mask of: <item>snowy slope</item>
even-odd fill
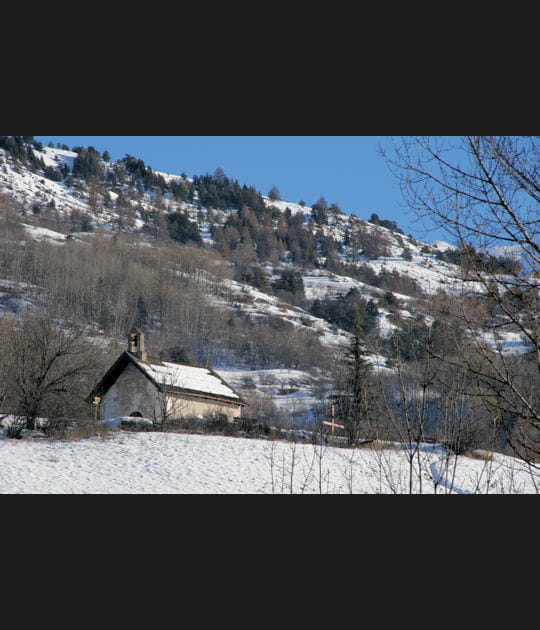
[[[16,440],[0,439],[0,494],[228,494],[315,493],[344,494],[349,493],[388,494],[409,492],[409,471],[405,453],[398,446],[374,449],[364,448],[355,450],[308,444],[231,437],[182,434],[118,432],[107,439],[96,438],[79,441]],[[451,456],[437,445],[425,445],[422,450],[422,471],[414,474],[413,493],[514,493],[539,493],[540,476],[513,458],[495,454],[493,461]]]
[[[384,234],[390,244],[391,257],[367,261],[377,273],[383,269],[390,271],[394,270],[412,277],[427,294],[433,294],[438,288],[462,290],[452,279],[457,268],[434,259],[433,255],[427,256],[421,252],[422,245],[405,235],[399,236],[400,241],[396,240],[396,235],[388,229],[346,215],[341,215],[329,218],[329,225],[321,226],[322,233],[342,242],[346,229],[352,225],[360,226],[365,230]],[[73,210],[78,210],[90,215],[95,226],[109,229],[114,224],[115,214],[104,207],[98,214],[91,212],[88,191],[70,187],[61,182],[51,181],[38,172],[33,172],[14,161],[5,150],[0,149],[0,188],[20,203],[29,215],[35,203],[44,206],[54,205],[55,211],[66,216]],[[324,272],[318,275],[305,275],[306,293],[308,299],[342,294],[353,286],[366,289],[365,285],[349,278],[344,278],[338,288],[335,282],[323,282]],[[44,147],[41,152],[33,151],[49,166],[67,165],[71,171],[77,153],[50,147]],[[201,218],[197,206],[189,203],[175,203],[177,207],[188,212],[192,220],[198,222],[203,241],[207,246],[212,244],[208,224]],[[288,208],[293,215],[302,212],[305,216],[305,225],[310,221],[311,207],[287,201],[273,201],[263,195],[266,204],[284,211]],[[27,231],[34,230],[33,238],[47,238],[59,242],[65,239],[64,234],[40,231],[27,225]],[[154,197],[146,192],[140,200],[141,207],[148,210],[152,205]],[[404,243],[412,254],[414,260],[407,262],[401,258],[403,249],[400,243]],[[438,240],[433,246],[432,251],[443,251],[451,246]],[[182,176],[154,171],[166,180],[181,179]],[[107,194],[114,200],[117,196],[116,192],[108,189]],[[139,215],[136,219],[136,228],[142,227],[142,219]],[[345,246],[343,256],[349,256],[353,251]],[[102,163],[105,169],[112,168],[113,164]],[[228,217],[229,211],[222,211],[223,218]]]
[[[88,207],[87,201],[74,190],[60,182],[56,182],[46,178],[38,173],[34,173],[16,164],[4,150],[0,148],[0,156],[2,163],[0,167],[0,190],[3,189],[26,208],[30,209],[33,203],[41,203],[45,205],[53,200],[60,211],[76,208],[85,211]],[[76,153],[45,147],[39,154],[47,166],[57,166],[62,163],[66,163],[71,170]]]
[[[320,333],[321,343],[330,347],[337,347],[345,345],[350,341],[350,335],[344,331],[334,332],[333,327],[325,320],[312,316],[305,310],[287,303],[277,297],[258,290],[254,287],[231,280],[227,280],[222,283],[226,288],[227,297],[212,296],[211,300],[214,304],[226,308],[241,308],[242,312],[253,318],[266,318],[270,316],[278,317],[298,327],[304,326]]]
[[[356,217],[338,215],[329,217],[329,224],[320,227],[323,233],[343,243],[346,230],[356,226],[369,233],[383,234],[389,244],[389,257],[367,260],[358,257],[351,247],[344,246],[342,256],[370,267],[377,273],[383,271],[396,272],[415,281],[425,295],[431,295],[439,289],[457,293],[475,286],[465,287],[456,277],[456,268],[435,258],[435,253],[453,247],[447,243],[437,241],[430,247],[408,236],[396,234],[381,226],[376,226]],[[275,317],[294,325],[297,329],[315,332],[323,345],[333,349],[341,349],[349,343],[350,335],[321,319],[312,316],[305,310],[239,282],[225,281],[223,293],[208,296],[213,303],[223,308],[240,311],[254,320]],[[32,204],[38,203],[44,206],[53,202],[57,213],[68,213],[75,209],[91,214],[87,191],[69,187],[62,183],[52,181],[17,164],[4,150],[0,149],[0,188],[22,203],[28,216],[32,214]],[[368,285],[353,278],[332,273],[324,269],[302,270],[306,300],[311,303],[314,299],[343,296],[352,288],[358,289],[363,296],[378,301],[386,293],[383,289]],[[30,218],[24,221],[24,229],[28,238],[47,241],[61,247],[69,237],[48,227],[32,226]],[[77,153],[45,146],[38,156],[49,166],[65,164],[71,170]],[[7,312],[25,303],[25,296],[14,296],[7,282],[0,276],[0,311]],[[304,213],[307,226],[311,215],[311,207],[285,201],[275,201],[263,196],[265,203],[284,212],[288,207],[292,214]],[[196,206],[185,203],[176,205],[188,211],[192,219],[198,222],[205,246],[212,245],[209,227]],[[413,317],[417,298],[395,293],[401,304],[402,317]],[[307,384],[310,379],[306,373],[300,384],[300,392],[293,401],[295,405],[308,404],[311,398],[311,391]],[[92,215],[93,223],[106,229],[114,225],[114,216],[111,210],[104,209],[97,215]],[[378,330],[385,336],[397,327],[389,318],[390,313],[382,307]],[[521,339],[515,336],[505,341],[509,349],[522,350]],[[92,233],[72,233],[69,238],[85,239],[92,238]],[[145,194],[141,200],[142,207],[150,207],[153,195]],[[268,264],[265,270],[275,281],[277,270]],[[183,178],[179,176],[155,171],[166,180]],[[273,391],[272,395],[280,406],[288,404]],[[404,246],[408,249],[412,260],[405,260],[402,256]],[[383,365],[379,357],[373,357],[373,364]],[[258,391],[267,391],[269,387],[259,384]],[[113,200],[118,195],[110,189],[108,193]],[[143,224],[139,216],[135,230]],[[104,164],[104,168],[111,168],[113,164]],[[229,212],[223,212],[224,219]]]

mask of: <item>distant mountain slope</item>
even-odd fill
[[[213,276],[210,258],[203,264],[194,263],[171,271],[177,292],[183,279],[200,289],[196,297],[223,314],[220,326],[230,326],[226,333],[213,330],[211,338],[236,349],[235,353],[212,354],[223,370],[243,368],[305,370],[312,354],[313,372],[320,386],[322,353],[343,351],[349,343],[355,320],[362,325],[367,337],[379,335],[383,340],[402,328],[405,322],[431,325],[429,300],[443,292],[450,295],[479,290],[474,282],[463,282],[464,269],[450,260],[455,247],[445,242],[424,243],[402,232],[397,226],[373,216],[371,222],[345,213],[320,200],[310,206],[271,198],[222,175],[188,177],[154,171],[132,155],[113,163],[89,148],[76,151],[39,145],[31,140],[0,143],[0,193],[17,206],[9,211],[25,242],[46,242],[58,248],[88,245],[98,238],[125,236],[130,247],[156,249],[174,242],[221,256],[220,275]],[[0,279],[0,314],[16,316],[24,306],[33,304],[42,289],[37,273],[35,283],[15,281],[8,273]],[[139,267],[148,279],[147,292],[117,300],[119,305],[130,298],[140,317],[149,311],[148,300],[160,302],[153,292],[158,281],[168,287],[169,278],[140,262]],[[100,334],[113,334],[107,327],[114,318],[116,305],[112,303],[107,314],[97,308],[95,317],[84,322]],[[166,343],[159,319],[161,304],[147,321]],[[371,348],[371,362],[384,370],[387,361]],[[192,331],[187,342],[203,338],[203,326]],[[94,296],[98,296],[105,278],[95,278]],[[281,353],[271,353],[272,343],[282,343]],[[258,378],[254,388],[264,391],[264,379]],[[256,340],[241,337],[249,329]],[[312,397],[312,391],[305,389],[305,399]],[[266,389],[277,396],[276,387]],[[292,351],[284,359],[287,345]],[[302,386],[311,381],[307,375]]]
[[[0,148],[0,189],[20,204],[24,216],[22,222],[28,235],[35,239],[44,238],[61,244],[66,238],[88,238],[99,229],[136,234],[144,240],[149,238],[150,216],[157,214],[183,213],[196,225],[205,248],[214,246],[213,232],[224,225],[238,209],[205,207],[199,200],[200,192],[194,191],[191,199],[180,199],[167,192],[162,193],[154,186],[142,186],[141,181],[179,182],[190,186],[193,181],[184,176],[155,172],[130,156],[129,161],[107,162],[101,156],[95,157],[103,173],[100,181],[73,177],[74,167],[79,157],[78,152],[52,147],[40,147],[30,142],[26,145],[41,165],[65,175],[60,182],[44,176],[44,169],[36,168],[15,158],[4,148]],[[267,208],[296,217],[303,216],[302,227],[318,237],[316,267],[291,262],[286,251],[272,264],[254,260],[263,269],[269,283],[276,280],[279,269],[294,268],[302,277],[306,300],[338,298],[353,289],[376,302],[390,289],[407,307],[416,300],[434,294],[439,290],[459,292],[463,290],[460,271],[456,266],[437,259],[437,255],[453,248],[450,244],[438,241],[432,244],[422,243],[412,237],[346,214],[325,211],[326,219],[318,224],[313,221],[312,207],[259,195]],[[258,304],[265,300],[267,313],[271,311],[270,304],[275,298],[258,296]],[[278,221],[274,220],[273,232],[279,230]],[[137,179],[133,173],[143,174],[145,180]],[[131,175],[125,170],[129,164],[132,170]],[[121,209],[119,204],[119,195],[123,197]],[[122,213],[130,216],[122,220]],[[388,328],[383,321],[382,329]]]

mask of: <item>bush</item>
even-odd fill
[[[120,428],[125,430],[136,431],[151,431],[155,430],[155,426],[150,420],[133,416],[135,417],[123,419],[120,424]]]
[[[65,439],[68,433],[70,428],[74,425],[74,421],[71,421],[66,418],[54,418],[49,420],[41,426],[41,429],[46,436],[53,439]]]
[[[5,433],[6,437],[10,439],[22,439],[22,432],[24,428],[24,423],[12,423],[6,428]]]
[[[217,433],[229,436],[240,434],[240,424],[236,422],[231,422],[225,414],[214,414],[216,415],[211,415],[206,418],[203,426],[206,431],[210,433]]]
[[[63,177],[62,173],[57,169],[51,166],[47,166],[43,169],[43,173],[45,177],[53,181],[59,182],[62,181]]]
[[[442,442],[445,447],[452,451],[457,455],[464,455],[480,447],[481,443],[481,437],[478,428],[472,425],[467,425],[463,427],[448,439]]]
[[[90,417],[75,420],[64,417],[50,419],[40,427],[46,437],[52,440],[64,440],[75,441],[92,438],[98,436],[103,438],[110,433],[111,428],[101,423]]]

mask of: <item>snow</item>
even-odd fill
[[[297,203],[290,202],[281,200],[272,200],[268,197],[264,195],[261,195],[267,207],[274,207],[278,208],[281,212],[285,212],[287,208],[292,212],[290,213],[294,215],[300,212],[306,215],[308,219],[311,215],[312,210],[310,206],[303,206]]]
[[[335,297],[345,295],[350,290],[354,288],[365,290],[366,285],[354,279],[344,276],[339,275],[323,270],[315,270],[309,273],[304,273],[302,277],[306,299],[310,301],[317,299],[323,299],[327,297]]]
[[[239,399],[238,395],[228,386],[217,377],[211,373],[210,369],[165,362],[160,364],[137,361],[137,364],[152,378],[161,385],[184,388],[217,396],[224,396],[232,398]]]
[[[521,333],[515,332],[504,332],[500,331],[496,334],[492,331],[487,331],[478,336],[489,344],[494,350],[499,350],[504,355],[515,355],[524,354],[531,351],[531,346],[523,337]]]
[[[458,248],[444,241],[436,240],[431,243],[432,247],[442,252],[450,250],[454,250]]]
[[[41,227],[39,227],[27,224],[22,224],[26,232],[35,240],[48,240],[54,243],[63,243],[66,239],[66,235],[56,231]]]
[[[313,408],[321,404],[322,400],[313,394],[314,378],[312,374],[306,371],[291,369],[270,368],[256,370],[227,368],[215,370],[223,379],[240,391],[252,392],[270,398],[277,411],[282,410],[291,414],[300,414],[311,417]]]
[[[61,163],[65,163],[68,167],[70,171],[73,169],[73,163],[78,154],[76,152],[50,147],[43,147],[42,151],[37,151],[34,149],[34,154],[42,159],[46,166],[58,167]]]
[[[276,297],[258,290],[251,286],[242,284],[233,280],[222,281],[226,298],[211,296],[211,301],[214,305],[233,310],[239,307],[243,313],[248,315],[252,318],[260,318],[265,319],[271,316],[275,316],[292,324],[299,327],[305,327],[315,331],[320,335],[319,339],[322,344],[332,348],[339,348],[349,343],[350,334],[344,331],[334,332],[333,326],[324,320],[313,316],[303,309],[289,304]]]
[[[34,173],[15,164],[4,150],[0,150],[0,156],[4,164],[0,168],[0,189],[7,189],[12,197],[21,203],[28,210],[33,203],[46,204],[54,199],[56,207],[61,212],[68,211],[74,208],[81,210],[88,210],[88,203],[79,197],[74,191],[67,188],[63,183],[50,180],[38,173]],[[58,166],[59,162],[65,161],[71,170],[73,160],[76,154],[71,152],[45,147],[43,152],[38,155],[43,158],[46,165]],[[58,162],[53,158],[58,154]]]
[[[0,439],[0,494],[270,494],[275,493],[388,494],[409,492],[409,469],[405,451],[396,444],[379,445],[375,448],[351,449],[293,442],[193,434],[111,431],[105,439],[97,437],[78,441],[57,441],[26,439]],[[502,493],[538,493],[540,481],[539,474],[512,457],[495,454],[491,460],[452,455],[437,445],[423,445],[421,449],[422,471],[413,475],[413,493],[461,494]]]

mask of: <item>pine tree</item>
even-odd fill
[[[148,321],[148,311],[145,300],[143,295],[139,295],[136,305],[136,325],[141,328],[146,328]]]
[[[171,238],[183,244],[191,242],[197,245],[202,245],[202,238],[199,231],[197,223],[189,220],[185,213],[178,212],[174,212],[166,215],[166,217],[169,235]]]
[[[168,353],[171,360],[175,362],[188,365],[192,365],[192,360],[185,348],[178,346],[174,346],[169,349]]]
[[[376,416],[376,397],[372,374],[372,368],[370,364],[365,358],[365,353],[362,345],[360,328],[357,328],[337,383],[338,393],[334,396],[337,422],[345,427],[348,446],[357,446],[361,438],[368,440],[375,439],[374,428]]]
[[[225,181],[227,177],[224,171],[221,167],[217,167],[214,172],[214,176],[213,174],[214,179],[221,183]]]
[[[293,294],[304,294],[304,285],[302,276],[300,272],[288,269],[283,270],[279,279],[273,283],[273,288],[276,290],[281,290],[289,292]]]
[[[319,225],[328,224],[328,213],[329,209],[328,204],[324,197],[320,197],[318,201],[312,205],[312,217],[316,224]]]
[[[277,186],[273,186],[270,190],[268,194],[268,196],[272,201],[281,200],[282,200],[281,194],[279,189]]]

